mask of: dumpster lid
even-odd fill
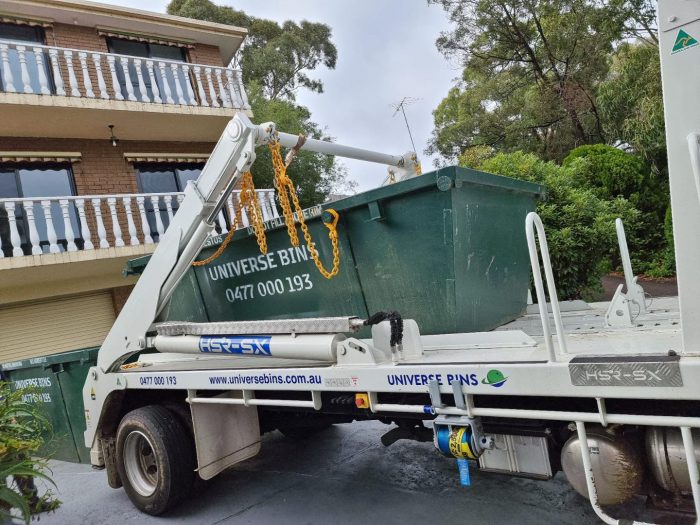
[[[4,363],[0,364],[0,370],[5,371],[10,371],[20,369],[35,367],[45,367],[57,364],[80,361],[86,362],[95,361],[99,347],[94,347],[45,356],[41,356]]]

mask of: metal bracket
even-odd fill
[[[631,302],[622,291],[624,284],[619,284],[607,310],[605,317],[606,325],[609,327],[628,327],[632,326],[632,321]]]

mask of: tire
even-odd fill
[[[192,439],[177,416],[162,406],[152,405],[134,410],[125,415],[117,429],[117,468],[127,495],[134,505],[143,512],[153,515],[159,515],[176,505],[190,493],[194,479],[195,459]]]

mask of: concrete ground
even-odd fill
[[[52,463],[62,505],[55,514],[41,515],[41,524],[204,524],[359,524],[379,523],[440,524],[465,523],[539,525],[547,524],[570,525],[599,523],[587,501],[572,490],[560,473],[551,481],[538,481],[472,471],[472,487],[466,488],[459,485],[455,462],[438,454],[430,443],[400,441],[386,449],[378,440],[390,427],[377,422],[335,426],[306,440],[291,440],[276,432],[265,435],[261,455],[218,476],[186,502],[161,518],[140,514],[131,504],[123,490],[109,489],[104,471],[91,470],[90,466],[58,462]],[[615,516],[651,520],[638,502]],[[677,518],[666,523],[682,524]]]

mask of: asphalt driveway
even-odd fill
[[[63,504],[55,514],[41,515],[41,524],[186,524],[358,524],[461,524],[465,523],[539,525],[547,524],[570,525],[599,523],[588,503],[570,488],[561,474],[550,481],[540,481],[476,472],[472,474],[472,487],[464,488],[459,485],[455,462],[438,454],[430,443],[400,441],[386,449],[378,439],[390,428],[378,422],[335,426],[311,438],[300,441],[291,440],[276,432],[265,436],[261,454],[212,480],[189,500],[165,516],[153,517],[142,514],[133,507],[123,491],[108,488],[104,471],[96,471],[85,465],[53,462],[54,474]],[[642,505],[636,504],[626,511],[624,517],[646,518]]]

